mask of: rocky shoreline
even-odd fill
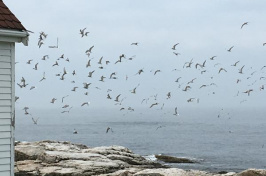
[[[141,156],[133,153],[127,148],[121,146],[97,147],[92,148],[81,144],[73,144],[69,142],[47,141],[40,141],[38,142],[17,142],[15,148],[15,176],[37,176],[35,175],[44,176],[88,176],[92,175],[111,176],[266,176],[266,170],[251,169],[238,173],[209,173],[204,171],[192,170],[185,170],[174,168],[169,168],[166,166],[157,162],[148,160]],[[174,158],[170,156],[156,156],[164,160],[168,158],[175,162],[180,161],[191,162],[183,158]]]

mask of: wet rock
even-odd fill
[[[194,163],[196,162],[189,159],[185,158],[180,158],[171,156],[163,155],[155,155],[155,156],[157,159],[158,160],[168,163]]]

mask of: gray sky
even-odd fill
[[[259,88],[266,83],[266,69],[261,69],[265,64],[266,46],[261,45],[266,42],[265,1],[215,1],[211,0],[199,1],[138,1],[87,1],[83,0],[75,1],[68,0],[62,1],[40,1],[32,0],[18,1],[12,0],[4,2],[28,30],[35,31],[30,36],[29,46],[25,47],[21,44],[16,45],[16,76],[17,84],[24,77],[29,85],[25,88],[16,87],[16,93],[20,98],[16,104],[18,109],[28,106],[31,112],[38,108],[54,109],[61,113],[63,105],[68,104],[75,109],[80,109],[82,103],[88,101],[92,104],[88,107],[82,107],[82,112],[100,108],[110,108],[118,111],[123,108],[121,115],[128,112],[128,107],[135,109],[135,113],[155,113],[164,105],[163,113],[173,114],[176,106],[180,112],[185,108],[217,108],[232,107],[236,108],[255,107],[261,108],[265,107],[266,91]],[[41,48],[37,46],[40,31],[49,34]],[[51,67],[62,54],[69,59],[69,63],[64,60],[59,60],[59,66]],[[62,74],[64,66],[68,72],[63,81],[54,75],[58,73]],[[125,98],[122,105],[115,105],[114,98],[121,93],[120,99]],[[80,38],[79,30],[85,28],[89,33],[87,37]],[[189,91],[182,91],[193,78],[196,78]],[[183,68],[184,62],[188,62],[193,58],[192,68]],[[121,54],[125,54],[127,59],[122,59],[122,63],[114,64]],[[56,45],[57,36],[59,40],[59,49],[51,49],[47,46]],[[94,47],[89,58],[84,52],[92,46]],[[118,80],[109,79],[111,72],[116,72]],[[82,88],[84,82],[92,83],[88,90]],[[205,68],[195,68],[196,63],[202,64],[206,60]],[[99,69],[98,61],[103,56],[103,69]],[[109,93],[113,100],[107,100],[107,89],[113,89]],[[254,89],[250,96],[242,92],[250,89]],[[199,103],[195,100],[189,103],[186,101],[191,98],[199,98]],[[45,55],[50,55],[46,62],[40,59]],[[99,82],[101,75],[107,77],[104,82]],[[50,103],[51,98],[58,98],[54,105]],[[69,95],[62,105],[61,100],[64,95]],[[228,71],[217,74],[220,68],[224,68]],[[87,77],[89,72],[95,70],[92,78]],[[46,80],[39,82],[42,77],[44,71],[46,75]],[[86,63],[91,59],[91,67],[86,68]],[[159,103],[157,107],[149,108],[152,103]],[[179,43],[175,51],[171,49],[175,43]],[[140,75],[134,75],[141,69],[145,71]],[[243,74],[237,73],[244,64]],[[132,42],[139,42],[139,46],[131,46]],[[33,69],[35,63],[39,63],[37,71]],[[79,87],[76,92],[70,91],[75,86]],[[241,29],[240,29],[243,22],[250,22]],[[30,59],[34,60],[30,65],[25,63]],[[135,94],[130,93],[139,84]],[[171,98],[167,99],[167,92],[171,92]],[[154,76],[154,72],[159,69],[162,70]],[[178,77],[182,77],[177,84],[175,81]],[[37,86],[34,90],[29,90],[31,86]],[[141,104],[142,99],[148,99],[148,101]],[[226,51],[232,46],[234,46],[231,52]],[[110,61],[109,65],[104,64],[106,60]],[[236,67],[230,66],[239,61]],[[78,75],[71,74],[74,69]],[[158,94],[156,101],[152,96]],[[172,53],[177,52],[181,54],[177,56]],[[132,56],[136,57],[132,60],[127,60]],[[218,56],[213,60],[209,60],[213,56]],[[85,91],[89,92],[88,96],[84,95]],[[209,86],[214,82],[217,86]],[[200,89],[203,84],[207,86]],[[241,80],[238,84],[237,79]],[[171,71],[175,69],[180,71]],[[71,83],[74,79],[75,83]]]

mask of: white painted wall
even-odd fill
[[[15,86],[14,88],[15,80],[15,42],[0,42],[0,176],[13,176],[14,174],[14,119],[15,106],[14,108]]]

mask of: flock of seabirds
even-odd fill
[[[94,45],[91,45],[84,53],[88,59],[87,59],[85,67],[89,70],[87,77],[82,86],[75,85],[70,91],[75,92],[81,89],[85,90],[85,95],[89,96],[89,89],[92,89],[92,83],[87,81],[87,80],[96,79],[101,82],[104,82],[109,79],[110,80],[125,79],[126,81],[131,78],[126,74],[123,78],[118,77],[117,72],[112,72],[108,75],[103,75],[99,78],[94,77],[94,73],[111,66],[113,64],[121,64],[126,61],[131,61],[136,59],[136,56],[128,57],[124,54],[119,55],[116,61],[112,63],[110,60],[106,60],[104,57],[100,57],[96,62],[91,56],[94,51]],[[230,67],[235,67],[239,74],[243,75],[247,75],[246,80],[250,79],[255,75],[259,75],[256,80],[249,85],[246,90],[236,92],[236,96],[240,96],[240,94],[246,94],[247,97],[252,96],[252,91],[264,91],[264,87],[266,78],[263,74],[266,69],[266,65],[262,65],[259,70],[254,70],[247,65],[243,64],[239,59],[230,64]],[[193,59],[185,61],[181,69],[197,69],[201,76],[208,72],[208,68],[209,62],[215,63],[213,67],[217,70],[217,74],[225,74],[228,68],[220,66],[223,64],[213,62],[219,57],[217,56],[212,56],[200,63],[194,61]],[[70,63],[70,59],[63,54],[53,61],[52,67],[61,67],[61,72],[54,75],[59,78],[58,79],[63,81],[68,80],[67,75],[78,76],[78,70],[73,70],[69,73],[65,67],[64,63]],[[132,107],[124,104],[125,96],[121,94],[112,95],[112,90],[111,88],[104,91],[107,100],[114,101],[114,104],[119,106],[118,110],[122,111],[132,112],[136,110]],[[189,92],[193,89],[193,84],[197,81],[197,77],[181,83],[182,78],[181,76],[173,80],[178,86],[181,92]],[[165,104],[163,103],[159,103],[157,99],[158,94],[154,94],[141,100],[140,104],[148,104],[147,108],[156,108],[163,109]],[[57,103],[58,101],[62,103],[61,109],[61,113],[69,113],[74,106],[69,104],[64,104],[65,99],[72,95],[69,94],[62,97],[50,97],[50,103],[53,104]],[[36,88],[36,86],[31,84],[28,80],[23,77],[17,82],[17,86],[22,89],[27,89],[32,90]],[[26,62],[26,64],[33,65],[33,70],[37,70],[41,64],[42,61],[51,60],[47,54],[37,61],[31,59]],[[161,74],[162,70],[159,69],[147,71],[143,68],[135,71],[135,77],[147,73],[155,75]],[[45,47],[45,41],[48,36],[45,32],[39,32],[38,48]],[[39,118],[33,116],[30,112],[30,107],[24,107],[23,110],[25,115],[30,116],[34,124],[37,125]],[[179,43],[175,43],[169,50],[172,50],[174,56],[180,57],[178,50]],[[90,32],[85,28],[80,30],[79,33],[81,38],[90,36]],[[207,87],[217,87],[215,81],[208,84],[203,84],[197,89],[203,89]],[[187,99],[187,103],[199,103],[200,99],[192,96],[191,98]],[[130,94],[137,94],[140,83],[130,90]],[[170,113],[174,116],[179,116],[178,106],[176,107]],[[164,96],[166,100],[171,99],[172,92],[166,92]],[[54,46],[47,46],[52,49],[59,49],[59,41],[57,37],[57,44]],[[39,83],[45,82],[47,78],[44,71],[42,79],[41,77]],[[89,106],[91,102],[87,101],[88,102],[81,102],[79,106]],[[131,43],[132,47],[139,47],[140,43],[138,42]],[[229,53],[234,51],[234,46],[230,46],[227,50]],[[247,21],[240,26],[241,31],[248,23]],[[112,127],[107,127],[106,132],[113,132]],[[242,79],[237,79],[235,84],[241,83]],[[15,96],[15,102],[19,101],[19,96]],[[223,110],[222,108],[217,117],[221,116]],[[248,99],[244,99],[239,103],[244,103]],[[93,87],[99,90],[101,90],[101,87]],[[174,69],[171,71],[180,71],[182,70]],[[75,84],[75,80],[71,80],[71,83]],[[78,133],[76,129],[74,129],[74,134]],[[155,129],[157,130],[164,126],[160,126]],[[266,43],[262,43],[262,47],[266,45]],[[214,81],[214,77],[210,78]],[[212,94],[216,94],[213,90]]]

